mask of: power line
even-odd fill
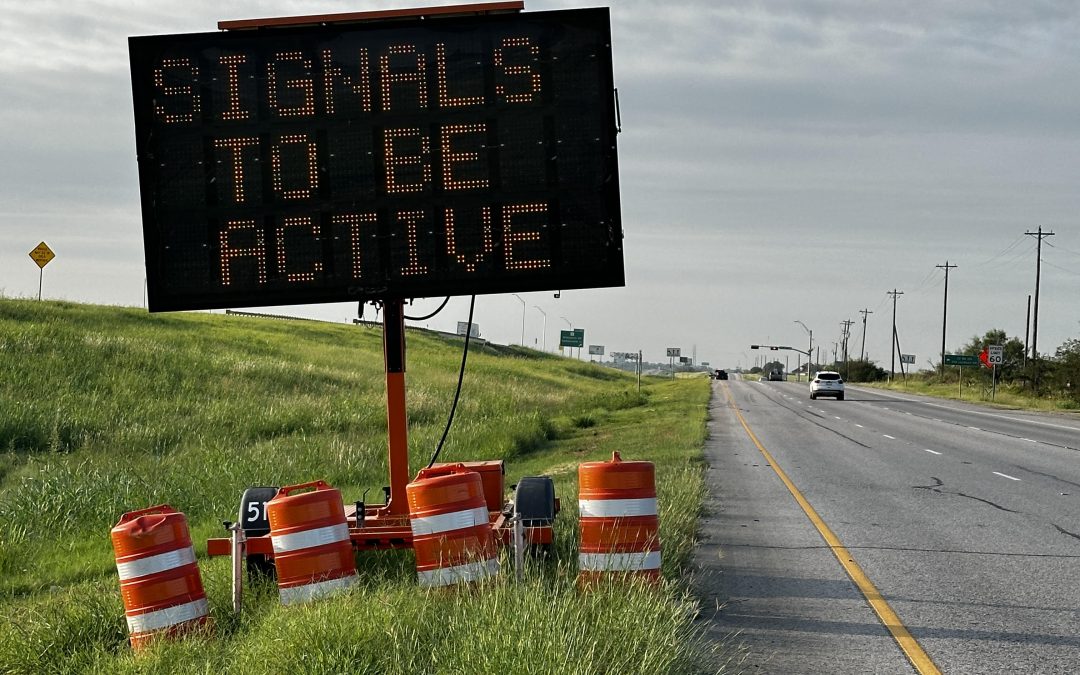
[[[990,263],[1006,254],[1024,240],[1023,235],[1019,235],[1011,244],[994,256],[975,265],[976,267],[980,267]]]
[[[1068,253],[1080,257],[1080,253],[1060,246],[1052,244],[1051,242],[1047,241],[1046,244],[1047,246],[1056,250]]]

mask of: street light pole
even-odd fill
[[[813,332],[804,323],[799,320],[795,320],[794,322],[800,325],[809,335],[809,342],[807,354],[808,358],[807,370],[808,382],[809,382],[811,375],[811,369],[812,359],[811,357],[813,349]]]
[[[543,350],[546,354],[546,325],[547,317],[546,312],[537,306],[534,305],[534,308],[538,310],[542,314],[544,318],[543,325]]]
[[[568,324],[568,326],[573,332],[573,325],[571,321],[565,317],[564,316],[560,316],[561,319]],[[570,350],[571,358],[573,357],[573,349],[571,346]],[[560,348],[561,346],[561,340],[560,342]]]
[[[525,332],[525,325],[526,303],[521,297],[516,294],[512,294],[522,305],[522,313],[521,336],[521,344],[524,348],[525,344],[524,342]]]

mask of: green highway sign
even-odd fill
[[[952,354],[946,354],[944,357],[944,365],[949,366],[980,366],[980,361],[978,355]]]
[[[570,331],[564,330],[560,331],[560,347],[577,347],[579,348],[584,346],[584,329],[575,329]]]

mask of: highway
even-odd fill
[[[806,382],[714,381],[706,454],[710,492],[696,559],[698,590],[706,599],[703,623],[710,637],[739,650],[739,664],[750,673],[896,673],[927,672],[964,673],[1080,673],[1080,415],[1013,412],[977,405],[848,386],[845,401],[809,400]],[[896,616],[888,628],[867,600],[867,585]],[[784,473],[816,515],[808,516],[775,469]],[[833,533],[843,549],[827,544],[814,519]],[[851,559],[854,573],[842,566],[839,558]]]

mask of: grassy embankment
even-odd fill
[[[1050,412],[1077,411],[1080,407],[1076,402],[1063,398],[1048,396],[1036,396],[1028,389],[1022,386],[998,383],[996,393],[992,392],[991,384],[982,378],[965,375],[962,384],[956,380],[942,381],[937,374],[916,373],[904,379],[899,376],[891,382],[855,383],[859,385],[955,400],[960,400],[992,405],[1004,408]]]
[[[507,459],[509,484],[521,475],[552,474],[562,501],[554,560],[530,564],[524,584],[512,583],[507,560],[500,580],[475,589],[449,593],[416,588],[411,551],[360,556],[361,582],[351,593],[305,606],[282,608],[271,583],[249,587],[242,616],[230,613],[228,559],[205,559],[205,538],[222,534],[220,521],[234,518],[241,490],[249,484],[290,484],[320,478],[341,489],[346,501],[379,494],[386,480],[385,409],[380,330],[348,326],[189,314],[151,316],[140,310],[0,299],[0,672],[678,672],[719,668],[723,654],[705,654],[692,627],[697,608],[682,579],[703,492],[701,455],[709,380],[646,380],[640,397],[630,375],[531,351],[486,348],[471,353],[457,418],[441,460]],[[164,501],[188,514],[215,623],[207,636],[158,645],[150,654],[135,658],[129,649],[108,532],[123,512]],[[609,457],[612,450],[657,463],[665,584],[659,590],[621,586],[583,594],[576,591],[576,464]],[[411,469],[425,465],[445,422],[460,360],[460,343],[420,331],[408,331]]]

